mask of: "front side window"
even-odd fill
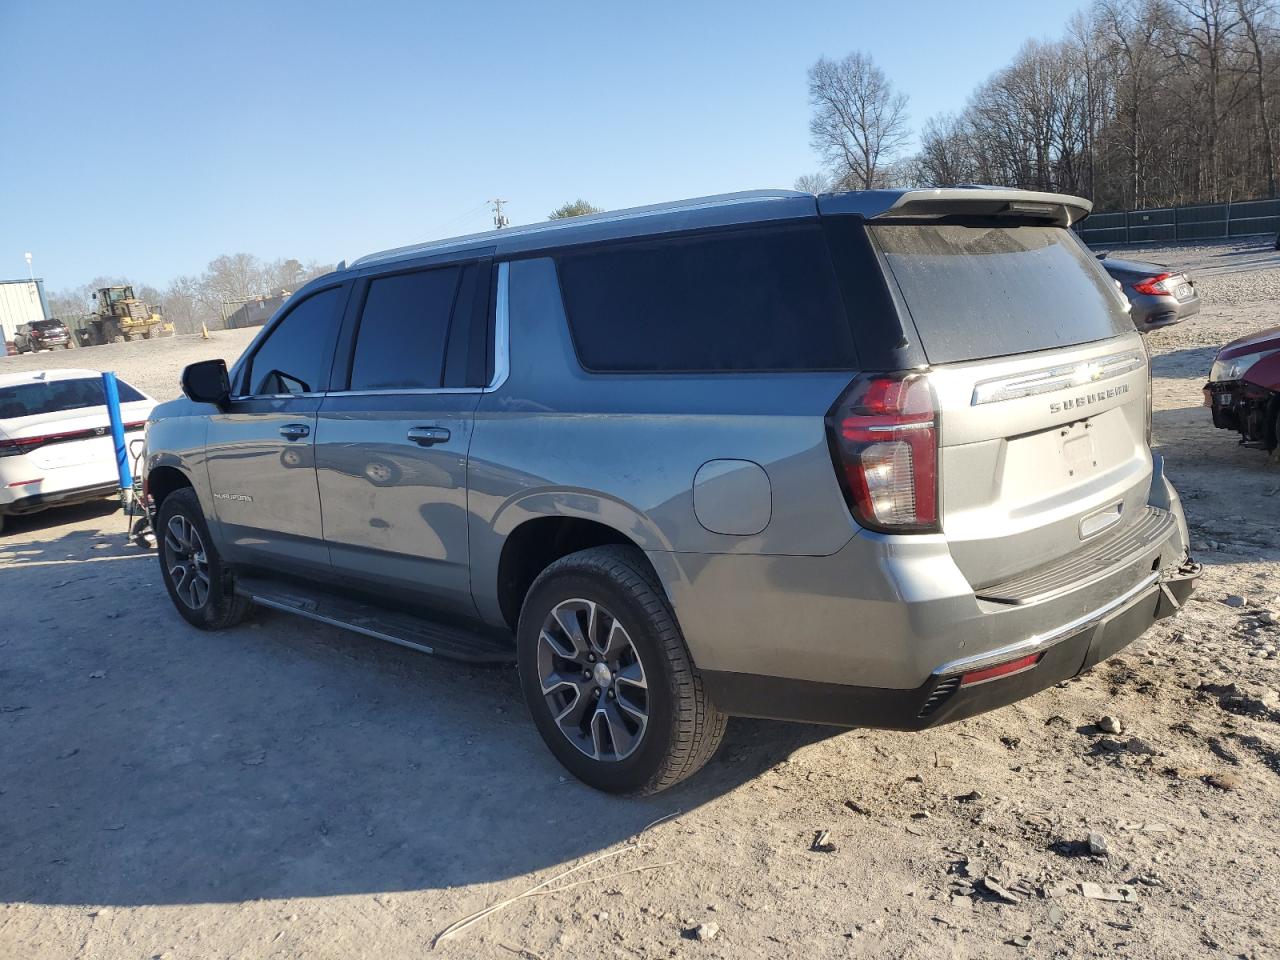
[[[318,292],[298,303],[271,331],[251,359],[245,381],[248,385],[247,394],[254,395],[302,394],[321,391],[326,388],[336,328],[342,302],[340,286]]]
[[[581,364],[592,372],[732,372],[855,369],[854,341],[823,232],[817,225],[804,224],[623,243],[559,255],[557,264],[567,315]]]
[[[370,282],[358,329],[351,368],[350,389],[355,391],[436,388],[441,387],[451,317],[463,268],[449,267],[378,277]]]

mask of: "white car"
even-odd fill
[[[0,531],[7,517],[113,496],[120,486],[100,372],[84,369],[64,369],[0,375]],[[132,436],[141,437],[146,420],[157,401],[119,379],[118,390],[127,441]]]

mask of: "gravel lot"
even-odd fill
[[[566,780],[529,723],[511,670],[468,668],[267,611],[239,628],[212,636],[192,630],[169,608],[153,557],[127,545],[121,515],[92,507],[17,521],[0,543],[0,772],[0,957],[377,957],[423,955],[446,925],[591,859],[609,855],[536,895],[521,899],[439,945],[435,955],[460,958],[687,957],[1249,957],[1280,957],[1280,660],[1276,659],[1280,548],[1275,534],[1280,468],[1210,425],[1199,391],[1216,345],[1243,332],[1280,323],[1274,299],[1280,264],[1258,267],[1258,243],[1158,251],[1167,263],[1186,255],[1211,302],[1196,320],[1155,334],[1155,441],[1181,491],[1206,575],[1185,611],[1088,675],[995,713],[918,735],[735,721],[718,757],[697,778],[655,799],[616,800]],[[0,371],[52,360],[106,367],[162,398],[175,394],[177,369],[194,357],[237,354],[245,332],[203,341],[182,339],[0,361]],[[830,831],[831,852],[810,850],[819,830]]]
[[[257,333],[259,328],[245,329],[212,332],[208,341],[198,336],[188,335],[125,343],[35,353],[0,358],[0,373],[48,369],[83,368],[105,371],[112,370],[128,383],[162,401],[177,397],[181,394],[180,378],[183,367],[195,361],[222,357],[230,366]]]

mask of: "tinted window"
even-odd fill
[[[376,278],[370,282],[358,329],[351,370],[350,390],[436,388],[441,386],[450,319],[459,284],[460,267],[443,268]]]
[[[1068,346],[1109,338],[1134,329],[1109,278],[1068,230],[1046,226],[986,227],[955,225],[874,225],[870,231],[885,254],[931,363],[945,363]]]
[[[566,310],[581,363],[591,371],[738,371],[834,369],[856,367],[852,333],[839,294],[824,236],[818,227],[807,225],[639,242],[563,254],[557,261]]]
[[[6,419],[97,407],[106,405],[101,378],[84,378],[17,384],[0,388],[0,419]],[[117,379],[118,396],[122,404],[146,399],[141,393],[124,382]]]
[[[255,395],[296,394],[325,390],[332,357],[332,346],[341,303],[341,287],[335,287],[317,293],[296,304],[272,330],[252,359],[246,381],[249,385],[248,393]]]

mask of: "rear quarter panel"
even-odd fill
[[[541,257],[509,264],[510,376],[498,390],[483,397],[478,407],[468,470],[473,592],[484,618],[500,623],[496,599],[497,566],[504,540],[522,522],[540,516],[574,516],[595,520],[622,532],[646,551],[829,556],[857,533],[836,480],[825,437],[824,415],[852,377],[851,373],[667,376],[586,374],[578,364],[566,323],[553,261]],[[702,465],[717,458],[750,461],[763,468],[769,479],[768,523],[757,533],[739,536],[712,532],[700,523],[693,507],[693,479]]]

